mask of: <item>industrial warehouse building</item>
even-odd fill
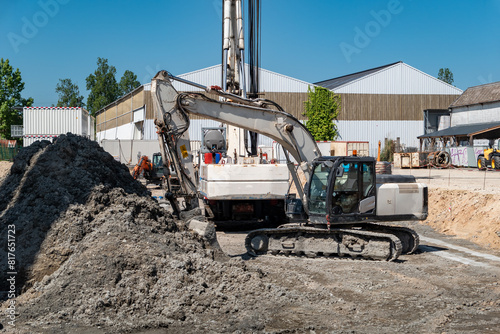
[[[400,61],[398,62],[352,74],[318,82],[314,84],[327,88],[341,96],[342,104],[342,110],[339,117],[338,128],[342,140],[349,141],[370,141],[370,155],[376,156],[377,144],[379,140],[383,143],[385,138],[394,139],[400,138],[401,145],[407,148],[411,147],[418,148],[419,144],[417,137],[424,133],[424,110],[446,110],[462,94],[461,90]]]
[[[407,147],[418,147],[419,142],[417,137],[423,133],[424,125],[424,109],[445,109],[461,95],[461,90],[420,71],[402,62],[387,65],[313,84],[270,71],[261,69],[259,82],[261,97],[275,101],[287,111],[300,120],[304,120],[304,103],[307,99],[307,91],[310,86],[318,85],[328,88],[342,97],[342,108],[337,125],[342,141],[369,141],[370,155],[375,156],[379,140],[400,138],[400,143]],[[150,84],[145,84],[99,111],[96,118],[97,130],[97,139],[103,147],[121,161],[134,164],[140,154],[151,155],[159,150],[153,121],[154,113],[150,91]],[[221,77],[221,65],[210,67],[178,76],[206,86],[220,85]],[[201,127],[221,126],[219,122],[193,117],[189,131],[192,141],[201,141]],[[259,136],[259,144],[277,153],[279,149],[270,139]],[[175,88],[179,91],[196,91],[197,89],[182,83],[174,82]]]
[[[159,150],[158,140],[154,123],[154,110],[150,90],[150,84],[145,84],[98,111],[96,117],[96,135],[99,143],[118,160],[125,163],[135,164],[139,156],[144,154],[150,156]],[[280,105],[288,112],[300,119],[304,119],[303,114],[303,102],[307,100],[307,90],[312,84],[267,70],[261,68],[260,75],[260,85],[261,97],[272,100]],[[220,65],[214,66],[181,75],[179,77],[205,86],[220,85],[222,74]],[[190,137],[193,143],[192,147],[198,147],[201,140],[202,128],[221,126],[220,122],[214,121],[193,116],[189,130]],[[259,145],[277,154],[281,152],[277,144],[267,137],[259,136]],[[201,91],[200,89],[189,85],[174,81],[173,85],[179,92],[192,92]],[[267,153],[270,158],[272,153]],[[248,74],[248,64],[246,68]]]
[[[453,165],[475,167],[478,155],[482,153],[484,149],[492,145],[498,148],[498,138],[500,138],[500,82],[496,82],[478,86],[470,87],[456,100],[450,104],[448,114],[442,115],[437,131],[418,136],[423,145],[425,141],[428,147],[434,148],[434,150],[444,150],[450,153],[451,162]]]

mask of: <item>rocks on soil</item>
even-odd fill
[[[77,326],[103,326],[113,332],[121,332],[144,328],[187,326],[197,330],[236,331],[241,321],[261,324],[260,316],[246,303],[258,304],[258,294],[270,288],[262,283],[260,271],[249,271],[240,259],[232,259],[223,263],[214,260],[214,251],[204,239],[186,229],[183,222],[174,220],[150,195],[144,186],[134,180],[125,166],[116,161],[96,143],[78,136],[68,134],[60,136],[52,145],[49,141],[36,142],[19,153],[8,175],[0,186],[0,235],[7,235],[7,226],[15,225],[16,287],[16,306],[19,313],[17,321],[31,329],[67,323]],[[5,274],[9,271],[4,260],[0,267],[2,291],[8,291]],[[6,259],[6,241],[3,237],[0,258]],[[2,311],[8,306],[9,301],[3,296]],[[219,315],[225,315],[225,320],[219,323]]]

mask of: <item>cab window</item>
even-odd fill
[[[329,174],[331,169],[327,167],[322,164],[318,164],[315,168],[312,175],[309,193],[309,210],[311,213],[322,214],[326,214],[326,200],[328,184],[328,180]]]

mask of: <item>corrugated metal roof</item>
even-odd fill
[[[470,87],[454,102],[450,106],[450,108],[464,106],[466,106],[484,103],[495,102],[500,101],[500,82],[496,82],[478,86]]]
[[[316,83],[331,90],[339,94],[345,93],[350,94],[387,94],[410,95],[458,95],[462,94],[462,90],[446,83],[407,64],[398,62],[337,78]]]
[[[484,123],[464,125],[450,127],[442,130],[419,136],[418,138],[427,138],[450,137],[469,137],[473,136],[479,139],[495,139],[500,137],[500,122],[490,122],[488,123]]]
[[[370,69],[339,77],[318,82],[315,83],[315,84],[326,88],[330,90],[334,90],[336,88],[344,85],[348,83],[359,79],[389,67],[402,62],[402,61],[397,62]]]
[[[313,84],[294,78],[268,70],[260,68],[259,92],[307,92],[308,87],[313,85]],[[178,77],[206,86],[217,85],[221,85],[221,65],[215,65],[206,68],[178,75]],[[197,91],[198,89],[192,86],[174,81],[173,84],[178,91]],[[249,65],[245,64],[246,77],[247,81],[247,89],[249,86]]]

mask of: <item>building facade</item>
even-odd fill
[[[326,88],[341,96],[342,108],[339,117],[338,127],[341,140],[350,141],[370,141],[370,155],[375,156],[379,139],[383,144],[385,138],[395,140],[399,138],[402,146],[407,148],[419,146],[418,136],[424,132],[424,110],[433,109],[445,109],[462,94],[461,90],[400,61],[398,62],[335,78],[314,83]]]
[[[462,91],[414,68],[402,62],[398,62],[360,72],[319,82],[313,84],[260,68],[259,89],[260,97],[274,101],[300,120],[304,120],[304,103],[307,99],[308,88],[315,85],[326,87],[341,96],[342,107],[337,125],[341,141],[368,141],[370,154],[376,157],[379,140],[383,142],[385,138],[394,139],[400,138],[400,143],[407,147],[418,147],[418,136],[424,132],[424,109],[447,109],[449,105],[459,97]],[[104,147],[108,141],[123,151],[135,146],[128,142],[133,140],[151,141],[152,150],[158,150],[156,133],[153,121],[154,113],[150,91],[150,84],[145,84],[104,108],[97,113],[97,139]],[[220,85],[222,76],[220,64],[181,75],[179,77],[205,86]],[[221,123],[193,116],[189,132],[192,141],[201,141],[202,127],[220,127]],[[270,139],[259,135],[259,145],[268,148],[277,154],[281,149]],[[192,86],[174,81],[174,87],[179,91],[202,91]],[[131,156],[124,160],[136,161],[138,154],[131,151]]]
[[[449,118],[445,126],[440,126],[439,130],[431,133],[424,134],[419,137],[422,146],[428,146],[434,148],[444,150],[450,153],[451,163],[457,166],[461,166],[476,167],[478,156],[483,153],[484,149],[492,146],[499,148],[500,128],[500,82],[496,82],[478,86],[470,87],[456,100],[449,107],[449,116],[442,116]]]

